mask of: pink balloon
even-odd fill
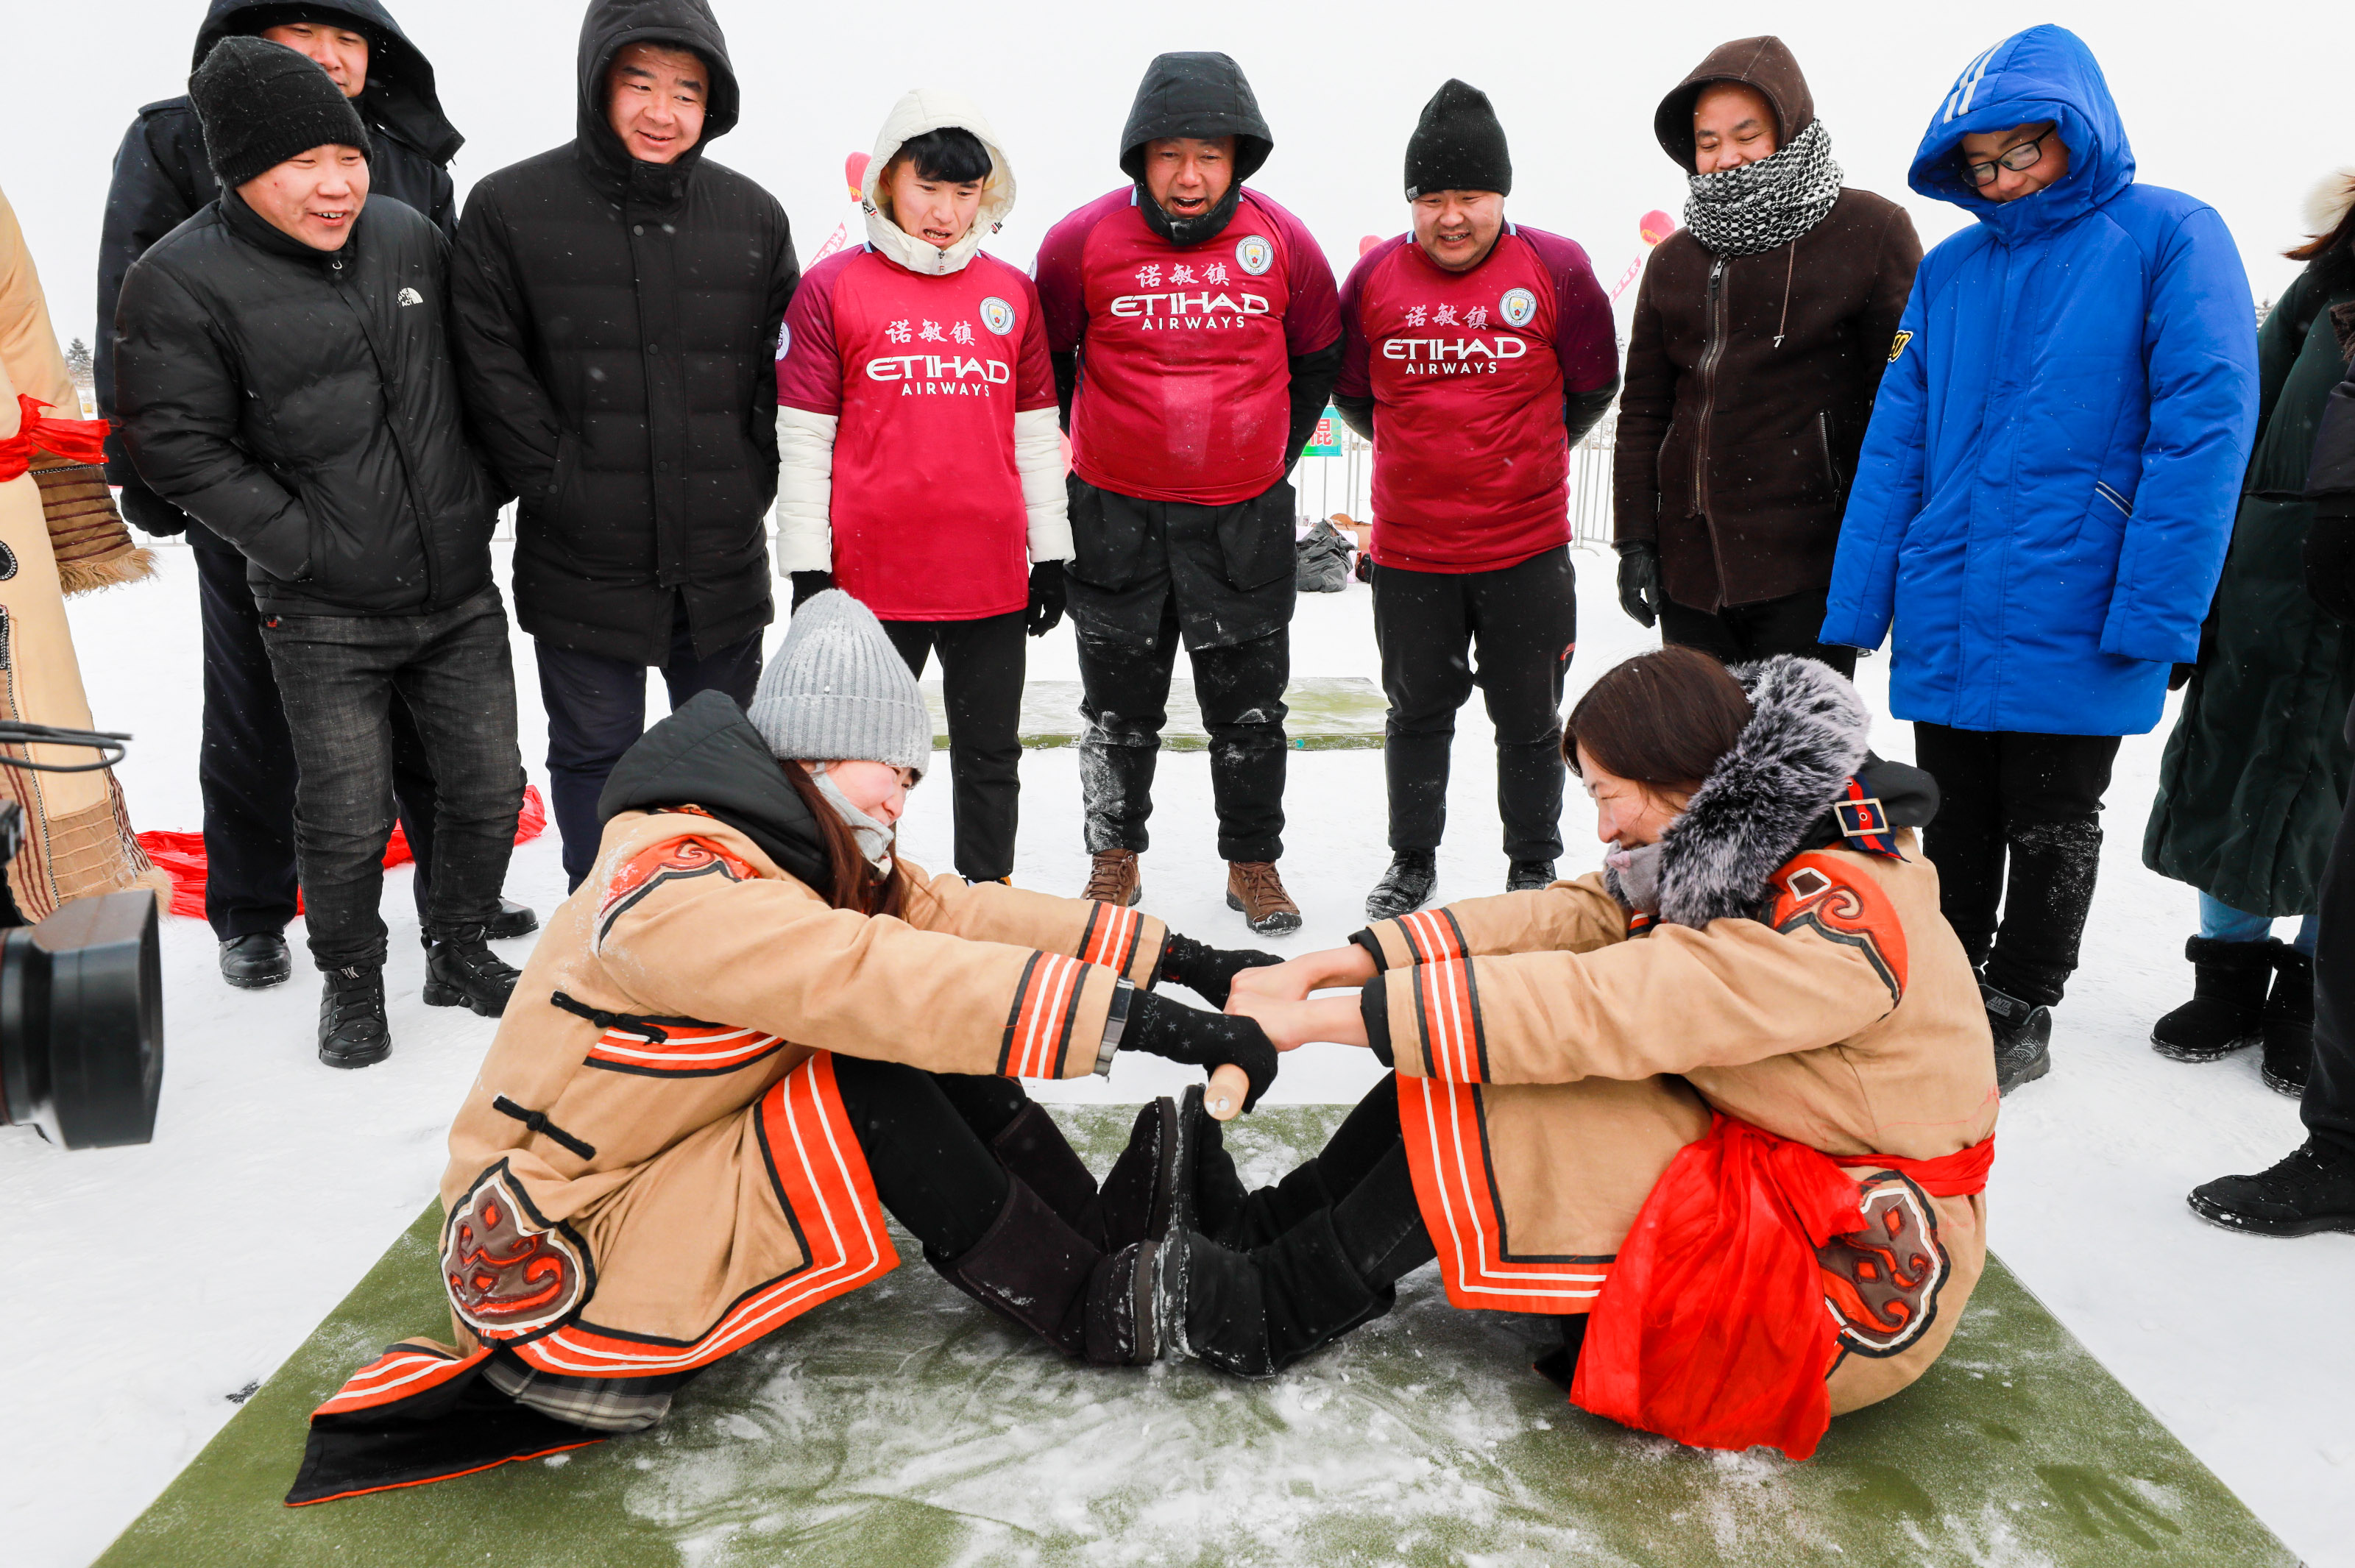
[[[1381,243],[1381,237],[1369,234],[1361,237],[1358,253],[1362,257]]]
[[[871,160],[868,154],[861,152],[853,152],[846,158],[845,170],[846,179],[852,197],[857,197],[862,193],[865,176]]]
[[[1639,223],[1639,230],[1643,242],[1648,247],[1657,246],[1675,232],[1678,226],[1677,220],[1665,211],[1656,209],[1644,215]]]

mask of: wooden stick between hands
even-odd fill
[[[1211,1118],[1221,1123],[1231,1121],[1240,1115],[1250,1088],[1249,1077],[1241,1066],[1227,1062],[1216,1068],[1209,1076],[1205,1092],[1205,1106]]]

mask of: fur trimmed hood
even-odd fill
[[[2302,206],[2303,230],[2311,237],[2321,238],[2333,234],[2355,201],[2355,165],[2343,165],[2322,176],[2308,192]]]
[[[1814,839],[1844,784],[1868,762],[1869,709],[1852,684],[1813,659],[1778,656],[1732,669],[1752,700],[1753,711],[1734,749],[1721,760],[1658,843],[1657,914],[1661,923],[1701,928],[1717,919],[1754,917],[1769,877]],[[1604,873],[1609,891],[1636,908],[1615,869]]]
[[[948,275],[963,271],[986,240],[996,233],[1014,207],[1016,187],[1010,165],[993,129],[973,100],[948,89],[914,89],[894,106],[879,135],[863,179],[860,198],[870,243],[889,260],[922,276]],[[948,127],[964,129],[980,140],[991,158],[992,171],[984,183],[981,202],[971,229],[945,251],[904,231],[883,211],[878,197],[879,181],[901,145],[920,135]]]

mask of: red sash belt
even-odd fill
[[[1828,1378],[1838,1347],[1815,1249],[1864,1227],[1857,1184],[1841,1167],[1898,1170],[1934,1196],[1964,1196],[1983,1190],[1993,1155],[1992,1136],[1955,1154],[1923,1161],[1882,1155],[1832,1157],[1719,1113],[1708,1135],[1681,1149],[1646,1199],[1591,1315],[1570,1398],[1585,1410],[1697,1446],[1736,1450],[1770,1443],[1796,1461],[1810,1456],[1828,1426]]]
[[[45,450],[80,464],[96,464],[104,461],[103,443],[111,423],[105,420],[89,421],[44,418],[37,411],[55,406],[28,395],[17,395],[20,426],[16,435],[0,440],[0,483],[21,477],[28,470],[34,453]]]

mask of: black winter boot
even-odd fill
[[[2049,1043],[2051,1019],[2049,1008],[2014,997],[1982,982],[1981,989],[1992,1035],[1998,1093],[2007,1095],[2019,1086],[2044,1076],[2050,1070]]]
[[[2190,1207],[2201,1218],[2221,1227],[2265,1236],[2294,1237],[2328,1231],[2355,1232],[2355,1157],[2310,1136],[2304,1145],[2262,1174],[2222,1178],[2195,1188],[2189,1196]]]
[[[283,982],[291,976],[292,964],[289,948],[282,933],[256,933],[219,943],[218,964],[223,979],[233,987],[249,989],[265,988]]]
[[[1397,918],[1422,908],[1431,898],[1436,885],[1435,850],[1396,850],[1392,861],[1366,900],[1365,912],[1369,922]]]
[[[2152,1049],[2165,1057],[2184,1061],[2211,1061],[2258,1041],[2263,1034],[2267,986],[2275,972],[2275,951],[2282,945],[2273,940],[2234,944],[2196,936],[2188,939],[2184,955],[2196,969],[2194,998],[2165,1015],[2151,1028]],[[2308,985],[2308,1017],[2310,1024],[2310,988]]]
[[[1507,885],[1507,891],[1541,891],[1557,880],[1555,862],[1550,859],[1515,859],[1509,863]]]
[[[389,1054],[389,1040],[380,965],[364,965],[326,971],[320,1010],[317,1050],[320,1061],[336,1068],[360,1068],[380,1061]]]
[[[428,1006],[464,1006],[483,1017],[501,1017],[520,974],[487,947],[483,927],[473,927],[437,935],[427,954],[428,974],[421,997]]]
[[[530,908],[503,898],[499,901],[499,910],[483,928],[485,940],[496,941],[508,940],[528,934],[539,928],[538,914]],[[420,929],[421,946],[430,952],[433,940],[430,931]]]
[[[2313,965],[2311,957],[2288,944],[2276,943],[2275,980],[2263,1011],[2263,1058],[2260,1074],[2268,1086],[2288,1096],[2301,1096],[2306,1087],[2312,1051],[2315,1015]]]
[[[1162,1346],[1155,1299],[1156,1243],[1143,1242],[1109,1256],[1088,1242],[1020,1179],[1009,1177],[1007,1203],[982,1239],[958,1259],[944,1259],[926,1249],[926,1261],[949,1283],[1002,1316],[1033,1331],[1065,1354],[1102,1365],[1144,1364],[1158,1359]]]
[[[1110,1253],[1140,1241],[1159,1241],[1166,1235],[1178,1171],[1178,1115],[1174,1104],[1165,1096],[1141,1107],[1128,1144],[1100,1186],[1048,1113],[1035,1103],[1028,1105],[992,1141],[992,1149],[1008,1173],[1026,1183],[1060,1216],[1097,1249]]]
[[[1307,1217],[1274,1242],[1245,1253],[1224,1247],[1190,1230],[1172,1236],[1160,1257],[1161,1311],[1172,1350],[1238,1376],[1271,1376],[1349,1330],[1387,1312],[1396,1300],[1394,1287],[1369,1287],[1348,1256],[1327,1209]]]

